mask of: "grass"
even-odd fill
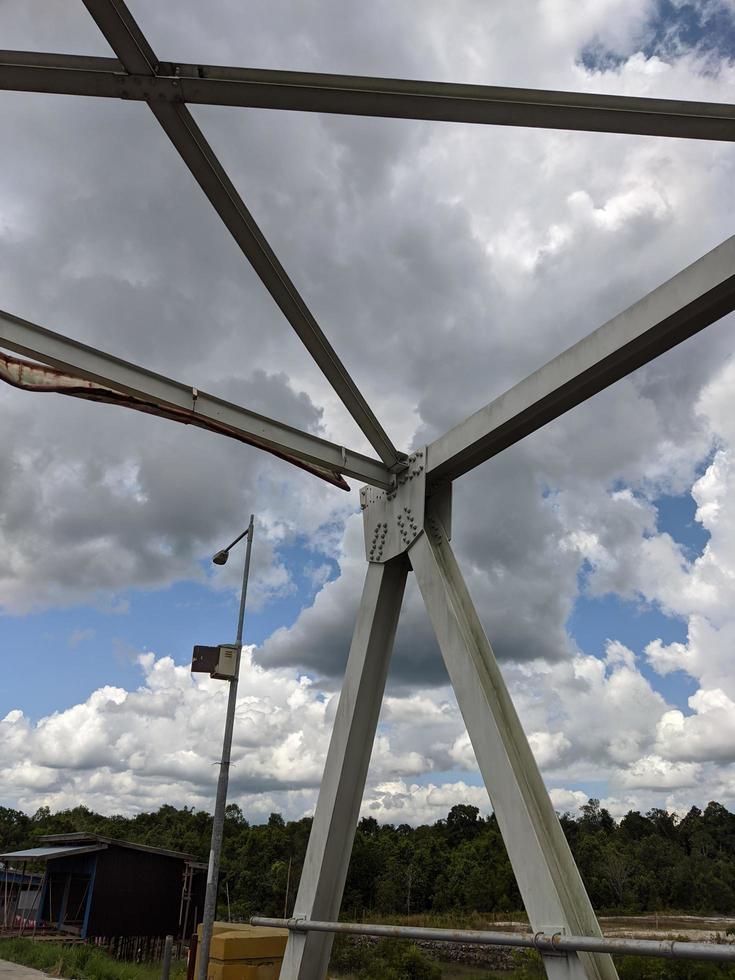
[[[442,980],[512,980],[519,975],[522,979],[526,974],[519,974],[515,972],[490,970],[469,966],[442,964]],[[359,975],[353,974],[338,974],[330,972],[328,975],[331,980],[359,980]]]
[[[442,965],[442,980],[512,980],[515,972],[491,970],[472,966],[452,965]]]
[[[161,963],[142,963],[138,964],[117,960],[101,949],[85,944],[68,944],[34,940],[29,938],[0,939],[0,958],[36,969],[55,977],[65,977],[77,980],[160,980]],[[171,970],[171,980],[183,980],[186,974],[186,960],[173,960]]]

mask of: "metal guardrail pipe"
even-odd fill
[[[322,932],[467,944],[507,946],[534,949],[542,953],[546,952],[563,953],[568,951],[601,952],[619,955],[633,955],[674,959],[689,959],[722,962],[735,962],[735,945],[665,940],[618,939],[603,937],[567,936],[560,933],[550,934],[519,935],[514,933],[405,926],[313,921],[296,919],[283,919],[255,916],[250,919],[250,924],[256,926],[283,928],[299,932]]]

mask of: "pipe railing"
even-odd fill
[[[255,916],[250,919],[250,925],[288,929],[297,932],[321,932],[390,938],[399,938],[439,942],[505,946],[535,949],[541,953],[594,952],[667,958],[705,960],[719,962],[735,962],[735,944],[724,944],[666,940],[619,939],[613,938],[564,935],[560,932],[550,933],[538,932],[532,935],[488,931],[334,922],[325,922],[294,918],[284,919]]]

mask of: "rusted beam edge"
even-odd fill
[[[735,105],[424,81],[159,62],[155,75],[127,73],[118,59],[41,53],[0,51],[0,89],[149,101],[158,101],[427,120],[729,141],[735,140]]]
[[[227,435],[267,450],[293,463],[298,460],[308,468],[318,467],[384,488],[391,487],[392,477],[383,463],[227,401],[26,321],[0,310],[0,347],[32,358],[57,369],[131,397],[135,401],[127,406],[146,412],[155,407],[167,409],[167,417]],[[123,405],[125,400],[105,397],[105,393],[77,386],[76,396]],[[71,380],[58,382],[70,393]]]
[[[304,460],[266,443],[249,434],[234,430],[211,419],[198,414],[194,410],[175,409],[153,400],[147,400],[130,395],[45,365],[29,362],[0,352],[0,380],[23,391],[45,394],[62,394],[83,400],[126,408],[200,428],[223,435],[264,451],[300,468],[340,489],[349,491],[350,487],[339,472]]]

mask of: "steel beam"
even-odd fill
[[[6,348],[118,391],[190,414],[192,420],[200,418],[208,419],[220,429],[244,436],[266,447],[318,466],[385,488],[391,486],[391,475],[383,463],[334,444],[163,376],[4,312],[0,310],[0,348]]]
[[[149,96],[146,101],[166,133],[257,274],[376,452],[389,467],[402,469],[402,457],[385,432],[281,264],[184,103]],[[146,77],[155,83],[159,62],[122,0],[84,0],[85,5],[127,72]]]
[[[250,918],[250,925],[272,928],[284,928],[298,932],[319,932],[396,939],[411,939],[420,941],[524,948],[563,954],[568,951],[603,952],[619,955],[630,955],[669,959],[697,960],[735,963],[735,948],[731,943],[703,942],[691,942],[687,940],[649,940],[633,938],[619,938],[572,936],[559,933],[537,933],[533,935],[505,932],[381,924],[340,922],[326,922],[258,916]]]
[[[333,920],[338,918],[363,792],[374,740],[408,569],[405,555],[384,564],[369,563],[310,836],[293,913],[294,917]],[[332,943],[332,935],[290,933],[279,980],[321,980],[325,977]]]
[[[430,444],[427,453],[427,478],[432,483],[455,479],[688,338],[735,309],[735,240],[733,236],[540,369]]]
[[[245,107],[426,120],[728,141],[735,140],[735,105],[426,81],[161,62],[154,75],[125,69],[118,60],[11,51],[0,53],[0,88],[51,93]]]
[[[149,76],[155,75],[159,67],[159,61],[132,14],[123,0],[83,0],[90,14],[127,72]]]
[[[426,527],[407,552],[426,606],[498,823],[533,932],[562,932],[577,936],[602,937],[599,925],[490,645],[478,617],[436,510],[428,499]],[[617,973],[609,955],[572,952],[562,961],[544,954],[544,964],[550,980],[617,980]]]

